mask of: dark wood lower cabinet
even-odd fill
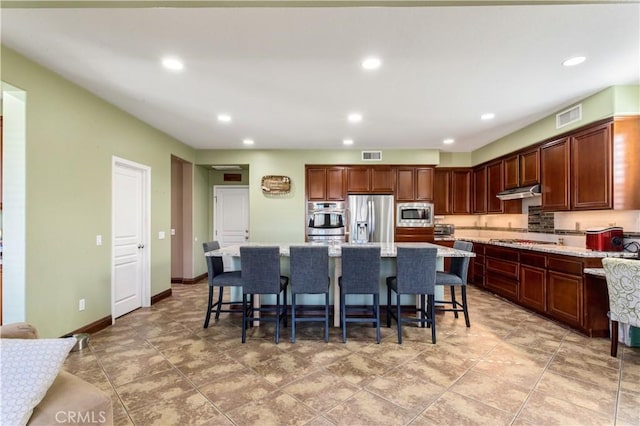
[[[583,274],[584,268],[602,268],[601,258],[583,258],[538,252],[524,249],[515,249],[492,245],[474,244],[476,255],[473,262],[472,282],[476,285],[552,319],[567,325],[591,337],[607,337],[609,333],[607,285],[605,279]]]
[[[547,312],[553,316],[572,326],[579,327],[582,325],[582,301],[583,297],[582,290],[583,286],[582,277],[554,271],[548,271],[548,307]]]
[[[518,298],[519,303],[525,306],[533,309],[539,312],[545,312],[547,304],[547,281],[546,279],[547,271],[541,268],[524,265],[520,265],[520,286]]]
[[[434,243],[434,237],[433,228],[423,227],[396,227],[395,242],[425,242]]]

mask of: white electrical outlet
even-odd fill
[[[96,238],[96,244],[97,246],[101,246],[102,244],[102,235],[97,235]]]
[[[161,240],[165,239],[165,232],[163,231],[159,231],[158,238]]]
[[[176,235],[176,230],[175,229],[171,229],[171,235]]]
[[[80,298],[78,307],[79,311],[84,311],[85,309],[85,299],[81,299]]]

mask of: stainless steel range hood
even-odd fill
[[[533,186],[521,187],[507,190],[500,192],[495,196],[501,200],[512,200],[517,199],[528,198],[542,195],[541,194],[540,189],[540,185],[538,184]]]

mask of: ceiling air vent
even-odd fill
[[[556,128],[560,128],[572,123],[582,120],[582,103],[572,107],[566,110],[556,114]]]
[[[362,161],[381,161],[382,159],[382,151],[362,151]]]

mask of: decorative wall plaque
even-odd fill
[[[267,176],[263,176],[261,182],[261,188],[264,193],[273,194],[285,194],[290,192],[291,186],[291,179],[287,176],[282,176],[271,175]]]

